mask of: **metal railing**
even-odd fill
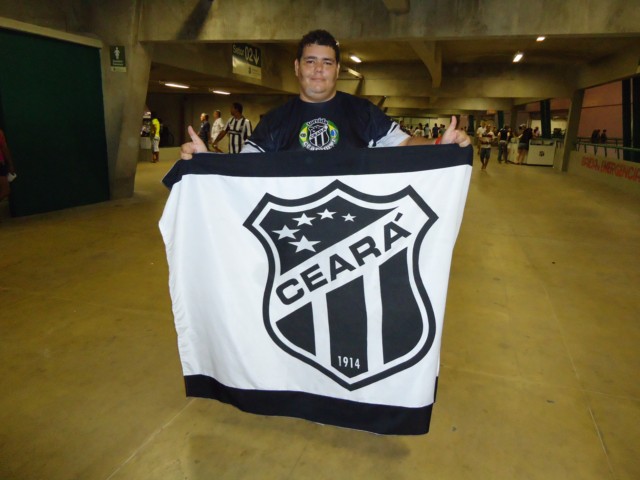
[[[640,149],[622,146],[622,138],[614,138],[608,139],[606,143],[592,143],[590,137],[577,137],[575,146],[578,151],[582,148],[585,153],[592,153],[595,155],[599,155],[607,157],[614,156],[619,160],[624,159],[628,161],[640,162]],[[628,156],[628,160],[624,158],[625,156],[625,152],[631,152]]]

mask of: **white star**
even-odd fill
[[[348,214],[342,217],[345,219],[345,223],[347,221],[353,222],[356,217],[351,215],[352,214]]]
[[[316,217],[307,217],[306,214],[303,213],[300,217],[294,218],[292,219],[295,220],[299,223],[298,224],[297,226],[304,224],[312,225],[311,221]]]
[[[289,229],[286,225],[280,230],[275,230],[272,232],[279,234],[278,240],[287,237],[295,239],[295,235],[294,234],[300,230],[296,229]]]
[[[303,235],[300,241],[294,242],[288,242],[291,244],[296,246],[297,247],[296,252],[297,253],[303,250],[308,250],[314,252],[315,252],[313,245],[314,245],[320,242],[318,241],[311,241],[307,240],[305,236]]]
[[[319,213],[321,219],[323,219],[328,218],[333,219],[333,215],[337,212],[332,212],[328,211],[328,209],[324,208],[326,209],[322,212],[318,212],[318,215]]]

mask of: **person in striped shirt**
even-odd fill
[[[246,141],[252,133],[252,129],[251,122],[243,116],[243,105],[234,101],[231,106],[230,111],[231,116],[228,121],[223,131],[220,132],[213,142],[214,149],[216,148],[219,141],[227,135],[229,135],[229,153],[240,153]]]

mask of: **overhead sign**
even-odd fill
[[[247,76],[258,79],[262,78],[261,70],[262,64],[262,57],[260,48],[248,44],[238,43],[234,43],[232,46],[232,72],[235,74]]]
[[[125,48],[124,46],[110,46],[110,65],[111,71],[118,72],[125,72],[127,71],[126,67]]]

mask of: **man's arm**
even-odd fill
[[[471,143],[470,139],[464,131],[456,129],[457,125],[457,120],[455,116],[452,116],[450,125],[443,134],[440,144],[457,144],[461,147],[469,146]],[[437,139],[429,139],[422,137],[409,137],[398,146],[432,145],[436,143]]]
[[[225,129],[223,129],[213,141],[214,142],[212,142],[214,146],[217,146],[218,142],[222,140],[226,135],[227,134],[227,130]]]
[[[455,143],[462,147],[466,147],[471,143],[467,134],[463,131],[456,129],[457,123],[456,117],[453,116],[450,124],[443,136],[440,143],[445,144],[451,144]],[[198,153],[206,153],[207,149],[205,145],[195,132],[190,125],[187,130],[192,141],[181,145],[181,159],[187,160],[191,159],[193,154]],[[429,139],[422,137],[408,137],[401,143],[397,146],[427,145],[435,143],[435,139]],[[226,130],[223,130],[218,136],[217,141],[224,137]],[[247,147],[246,152],[243,147],[243,153],[251,152],[255,151]]]
[[[408,146],[427,145],[431,145],[435,144],[435,139],[428,138],[422,137],[418,137],[410,136],[405,140],[397,146]]]

